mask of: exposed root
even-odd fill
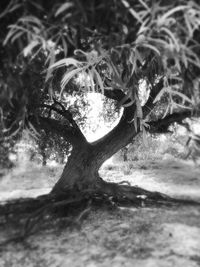
[[[200,205],[200,203],[195,201],[172,198],[164,194],[157,192],[153,192],[137,187],[121,184],[109,183],[102,180],[95,188],[79,191],[76,189],[68,191],[61,195],[54,195],[52,194],[41,196],[35,199],[20,200],[16,202],[11,202],[0,206],[0,220],[4,215],[4,222],[0,223],[4,225],[11,221],[16,222],[20,225],[19,230],[14,236],[0,244],[2,246],[11,242],[22,242],[27,237],[33,234],[49,223],[52,224],[60,221],[64,218],[63,222],[65,227],[73,226],[79,229],[85,217],[87,217],[93,206],[95,208],[104,206],[113,208],[134,206],[138,208],[140,207],[155,206],[153,207],[163,206],[186,205]]]
[[[126,185],[122,184],[110,183],[103,181],[102,180],[102,184],[99,189],[99,194],[105,194],[109,197],[112,197],[112,199],[118,206],[122,205],[123,206],[130,206],[128,205],[141,207],[148,206],[163,206],[184,205],[200,205],[200,202],[199,202],[192,200],[181,199],[173,198],[165,194],[158,192],[154,192],[143,189],[139,187]]]
[[[117,184],[121,185],[119,184],[123,185],[121,184],[128,184],[126,185],[131,186],[131,183],[129,181],[125,180],[122,181]]]
[[[47,196],[43,196],[36,199],[35,198],[35,202],[40,202],[41,198],[43,198],[43,206],[30,213],[25,213],[19,217],[17,215],[19,214],[9,214],[17,217],[17,218],[11,222],[14,224],[16,220],[21,220],[21,225],[15,234],[6,240],[0,243],[0,248],[10,243],[24,242],[27,237],[35,233],[43,227],[44,229],[45,223],[54,223],[55,227],[56,220],[65,224],[65,228],[70,226],[74,228],[80,229],[83,219],[87,217],[91,209],[91,202],[86,198],[81,197],[73,199],[72,198],[68,199],[66,195],[58,196],[57,197],[49,195]],[[21,199],[22,209],[20,210],[24,211],[23,203],[27,206],[27,201],[22,201]],[[19,202],[17,202],[18,212],[19,210]],[[33,200],[29,203],[31,208]],[[63,199],[64,196],[67,199]],[[9,202],[7,205],[11,205]],[[7,222],[10,222],[9,218]],[[14,203],[11,204],[14,205]],[[61,219],[64,218],[64,220]],[[4,224],[7,225],[7,223]]]

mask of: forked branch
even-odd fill
[[[63,123],[57,120],[52,118],[48,118],[42,117],[41,116],[36,119],[37,118],[30,118],[31,122],[37,130],[41,130],[50,131],[56,134],[61,136],[67,141],[76,146],[76,145],[80,144],[80,142],[84,143],[88,142],[87,141],[85,137],[79,129],[80,128],[76,129],[75,128],[69,125]]]
[[[180,124],[182,124],[182,121],[187,118],[189,118],[192,116],[192,112],[190,111],[185,111],[183,112],[178,112],[168,115],[164,118],[156,120],[157,121],[152,121],[148,123],[150,127],[148,130],[151,133],[166,133],[170,131],[168,129],[171,124],[176,122]]]
[[[54,99],[54,103],[52,105],[44,104],[40,107],[48,108],[50,113],[52,110],[54,111],[58,114],[62,116],[65,118],[67,123],[65,124],[64,124],[66,128],[64,131],[69,133],[66,135],[66,138],[69,134],[70,131],[71,132],[73,136],[73,140],[76,137],[78,137],[79,141],[81,140],[85,142],[87,142],[85,137],[74,119],[70,111],[64,107],[64,105]],[[64,128],[59,126],[57,129],[62,129]],[[49,118],[42,118],[45,119],[51,119]],[[78,141],[76,139],[76,142],[72,142],[75,143]],[[60,108],[56,107],[59,106]],[[55,122],[58,123],[58,121]],[[63,126],[63,124],[61,125]]]

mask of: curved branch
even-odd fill
[[[126,96],[122,90],[116,89],[111,90],[107,89],[104,89],[104,95],[108,98],[116,101],[119,102]]]
[[[73,117],[70,111],[65,109],[65,108],[62,104],[55,100],[54,99],[54,103],[60,106],[61,108],[62,109],[56,108],[54,104],[52,105],[44,104],[40,106],[43,107],[50,109],[49,110],[49,111],[53,110],[54,111],[58,114],[59,114],[65,118],[70,126],[73,127],[76,132],[79,136],[83,136],[82,137],[81,139],[86,140],[86,139],[79,127],[73,118]]]
[[[31,123],[33,124],[36,129],[40,130],[42,129],[46,131],[50,131],[57,134],[62,136],[65,140],[69,142],[74,146],[79,146],[88,143],[85,137],[82,133],[81,131],[78,131],[71,126],[66,124],[63,124],[57,120],[55,119],[42,117],[40,116],[36,118],[30,118]]]
[[[157,121],[151,121],[148,123],[150,127],[151,128],[147,129],[150,133],[165,133],[170,132],[168,129],[171,124],[176,122],[180,124],[182,124],[182,122],[184,119],[192,117],[192,112],[190,111],[186,111],[182,112],[177,112],[169,115],[162,119],[158,119]]]

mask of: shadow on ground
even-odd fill
[[[200,266],[200,207],[196,206],[183,206],[179,207],[147,208],[148,207],[139,208],[111,210],[98,209],[92,211],[83,223],[81,229],[69,229],[64,226],[41,231],[27,239],[26,243],[13,244],[9,244],[2,248],[0,252],[0,266],[5,267],[38,267],[55,266],[64,267],[68,266],[77,267],[109,266],[120,267],[124,266],[127,267],[181,267],[185,266],[192,267],[196,267]],[[132,165],[122,164],[105,165],[101,171],[101,175],[110,181],[121,182],[119,181],[127,180],[134,185],[142,186],[147,189],[160,191],[178,197],[200,199],[200,170],[193,167],[191,162],[176,161],[173,159],[168,160],[147,162],[138,162]],[[31,171],[29,165],[29,173],[24,173],[22,169],[15,173],[14,171],[3,178],[0,184],[0,189],[4,194],[3,200],[5,200],[5,192],[8,198],[11,193],[7,189],[20,190],[17,196],[32,192],[36,195],[43,189],[49,190],[55,181],[57,173],[62,171],[60,167],[56,170],[50,169],[46,167],[42,169],[35,166]],[[5,233],[0,226],[0,232],[1,238],[5,238]]]

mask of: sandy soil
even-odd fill
[[[0,267],[44,267],[48,266],[65,267],[71,266],[78,267],[108,266],[147,267],[200,267],[200,206],[185,206],[169,208],[140,208],[113,210],[93,210],[83,224],[80,230],[62,227],[43,230],[28,238],[25,244],[10,244],[0,249]],[[101,172],[102,176],[112,181],[119,182],[123,180],[127,180],[135,185],[141,186],[147,189],[156,190],[174,196],[200,200],[200,169],[194,168],[191,162],[185,162],[168,159],[167,160],[147,162],[138,162],[133,165],[129,163],[125,164],[114,163],[105,165]],[[20,196],[35,196],[44,190],[48,191],[59,175],[61,168],[55,169],[32,167],[28,166],[26,176],[23,168],[6,175],[0,182],[0,195],[2,201],[10,197],[14,198]],[[0,232],[1,240],[6,233]],[[7,192],[8,188],[12,188],[13,192]]]

